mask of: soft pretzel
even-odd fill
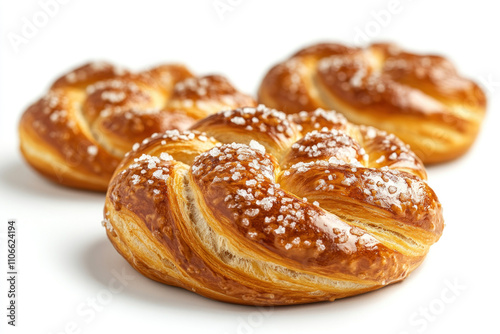
[[[475,140],[485,113],[486,99],[482,90],[473,82],[460,76],[452,64],[443,57],[432,55],[418,55],[406,52],[391,44],[374,44],[364,49],[349,47],[338,44],[319,44],[301,50],[289,59],[271,69],[264,78],[259,90],[259,102],[290,113],[319,108],[334,109],[344,114],[351,122],[373,126],[395,134],[411,146],[412,150],[426,163],[436,163],[454,159],[467,151]]]
[[[183,65],[164,65],[139,73],[132,73],[105,63],[91,63],[74,70],[57,80],[51,87],[46,95],[28,108],[23,115],[19,125],[21,151],[29,164],[42,174],[56,182],[69,186],[80,188],[105,191],[114,170],[125,153],[131,149],[134,143],[140,141],[154,133],[172,129],[186,129],[197,120],[224,109],[255,105],[255,101],[250,97],[237,91],[225,78],[217,75],[196,77]]]
[[[402,280],[422,262],[431,245],[439,239],[443,229],[442,209],[436,195],[426,182],[426,172],[420,160],[395,136],[371,127],[353,125],[334,112],[302,112],[288,118],[284,113],[261,106],[254,108],[246,108],[216,113],[198,122],[188,131],[171,131],[155,135],[129,153],[115,172],[107,194],[103,224],[114,247],[139,272],[156,281],[185,288],[207,297],[233,303],[256,305],[280,305],[332,300],[373,290]]]

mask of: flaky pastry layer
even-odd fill
[[[254,305],[286,305],[337,299],[373,290],[402,280],[423,261],[431,245],[439,239],[444,227],[441,206],[434,192],[426,182],[426,172],[420,159],[397,137],[371,127],[353,125],[337,113],[320,110],[287,116],[281,112],[261,106],[220,112],[199,121],[188,131],[171,131],[155,134],[129,152],[115,172],[106,196],[104,224],[109,238],[115,247],[134,268],[144,275],[159,282],[182,287],[207,297],[227,302]]]
[[[364,48],[357,48],[331,43],[312,45],[300,51],[287,60],[273,67],[264,78],[259,89],[259,103],[291,113],[315,110],[316,108],[333,109],[342,113],[352,122],[376,127],[394,134],[410,145],[413,151],[426,163],[438,163],[453,159],[465,153],[474,142],[485,114],[486,104],[485,94],[476,83],[459,75],[453,65],[445,58],[433,55],[418,55],[404,51],[392,44],[374,44]]]
[[[183,65],[162,65],[143,72],[135,73],[104,63],[91,63],[76,69],[58,79],[51,87],[45,96],[29,107],[23,114],[19,126],[21,152],[29,164],[46,177],[60,184],[79,188],[105,191],[113,172],[125,153],[131,149],[133,144],[155,133],[173,129],[185,130],[200,119],[223,109],[256,105],[252,98],[236,90],[224,77],[217,75],[196,77]]]

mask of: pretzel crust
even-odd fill
[[[259,89],[258,100],[270,107],[277,108],[288,113],[313,110],[317,108],[334,109],[342,113],[352,122],[376,127],[395,134],[411,146],[412,150],[426,163],[438,163],[453,159],[465,153],[473,143],[479,131],[486,109],[486,99],[483,92],[476,83],[459,75],[453,65],[445,58],[433,55],[418,55],[404,51],[392,44],[373,44],[363,49],[331,43],[312,45],[300,51],[287,60],[273,67],[264,78]]]
[[[402,280],[422,262],[430,247],[441,236],[444,225],[441,206],[435,194],[425,181],[426,175],[422,162],[396,137],[374,128],[354,125],[338,113],[322,111],[304,112],[288,117],[281,112],[261,106],[220,112],[199,121],[188,131],[171,131],[154,135],[129,153],[115,171],[106,198],[103,224],[109,239],[117,250],[137,271],[154,280],[187,289],[207,297],[227,302],[252,305],[285,305],[331,300],[367,292]]]
[[[200,119],[222,109],[256,105],[252,98],[238,91],[223,77],[216,75],[196,77],[183,65],[162,65],[143,72],[133,73],[107,63],[89,63],[74,70],[58,79],[51,87],[46,95],[28,108],[23,114],[19,126],[21,152],[29,164],[42,174],[57,183],[78,188],[105,191],[113,172],[125,153],[131,149],[133,144],[142,140],[157,132],[161,132],[171,129],[186,129]]]

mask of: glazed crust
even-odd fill
[[[250,97],[238,91],[223,77],[216,75],[196,77],[183,65],[162,65],[143,72],[133,73],[106,63],[90,63],[74,70],[58,79],[51,87],[46,95],[28,108],[22,116],[19,127],[21,151],[29,164],[45,176],[54,181],[67,186],[101,191],[105,191],[114,170],[125,153],[131,149],[132,145],[155,133],[173,129],[186,129],[200,119],[220,110],[255,105],[255,101]]]
[[[275,66],[267,73],[260,86],[258,100],[262,103],[289,113],[314,110],[318,108],[333,109],[342,113],[351,121],[358,124],[371,125],[395,134],[411,146],[412,150],[426,163],[438,163],[453,159],[465,153],[474,142],[485,114],[486,100],[484,93],[476,83],[459,75],[453,65],[445,58],[433,55],[418,55],[404,51],[392,44],[374,44],[364,49],[344,46],[339,44],[326,43],[308,47],[300,51],[289,59]]]
[[[107,192],[103,224],[113,245],[134,268],[144,275],[159,282],[182,287],[213,299],[234,303],[254,305],[281,305],[307,303],[346,297],[377,289],[403,279],[422,262],[430,247],[442,235],[443,221],[441,206],[435,194],[426,182],[426,172],[420,159],[397,137],[371,127],[352,125],[340,114],[320,110],[289,115],[261,106],[254,108],[244,108],[218,113],[199,121],[187,131],[171,131],[154,135],[128,153],[115,172]]]

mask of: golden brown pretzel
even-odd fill
[[[184,288],[214,299],[235,303],[257,305],[278,305],[306,303],[345,297],[376,289],[403,279],[422,262],[431,245],[439,239],[443,226],[441,206],[434,192],[426,183],[426,172],[420,160],[396,137],[370,127],[352,125],[340,113],[320,111],[299,113],[288,119],[286,114],[260,106],[256,108],[246,108],[217,113],[198,122],[190,131],[156,134],[129,153],[115,172],[106,197],[104,226],[113,245],[136,270],[153,280]]]
[[[19,126],[21,150],[28,163],[38,171],[52,180],[65,185],[80,188],[105,191],[114,170],[125,153],[136,143],[156,132],[162,132],[169,129],[186,129],[197,120],[223,109],[255,105],[255,101],[250,97],[237,91],[225,78],[217,75],[194,77],[188,69],[181,65],[163,65],[143,72],[133,73],[113,66],[107,63],[91,63],[74,70],[57,80],[45,96],[28,108],[23,115]]]
[[[473,82],[460,76],[452,64],[443,57],[431,55],[418,55],[406,52],[391,44],[374,44],[364,49],[349,47],[334,43],[315,45],[301,50],[289,59],[271,69],[264,78],[259,91],[259,102],[290,113],[319,108],[334,109],[342,113],[351,121],[358,124],[371,125],[395,134],[411,146],[412,150],[426,163],[437,163],[453,159],[465,153],[475,140],[485,113],[486,99],[482,90]]]

